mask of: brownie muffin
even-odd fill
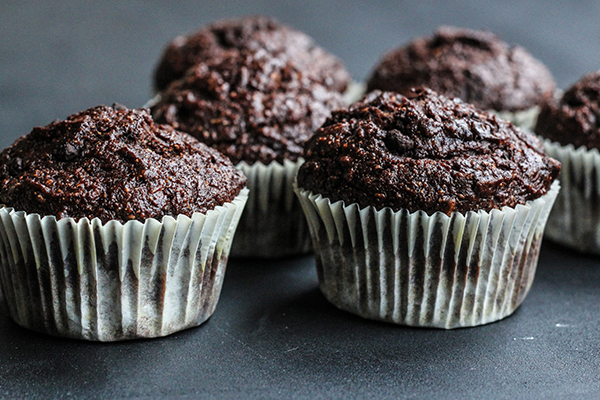
[[[0,263],[0,278],[11,317],[22,326],[52,335],[106,341],[162,336],[200,324],[210,317],[215,309],[234,232],[247,198],[246,178],[226,157],[190,136],[154,122],[147,110],[130,110],[122,106],[97,106],[46,126],[37,128],[0,153],[0,201],[6,206],[0,209],[0,253],[4,262]]]
[[[456,99],[450,100],[428,89],[419,89],[408,97],[395,93],[374,91],[347,110],[336,111],[305,145],[306,162],[299,169],[296,191],[308,220],[315,249],[320,288],[329,301],[340,308],[368,318],[415,326],[449,328],[479,325],[507,317],[520,305],[532,284],[545,223],[559,186],[553,182],[562,168],[558,162],[546,156],[538,139],[507,122]]]
[[[553,96],[556,89],[554,79],[546,67],[521,47],[509,45],[490,32],[450,27],[443,27],[438,29],[432,37],[420,38],[399,49],[393,50],[384,56],[374,69],[367,83],[367,91],[378,89],[397,92],[407,95],[413,87],[426,86],[448,97],[457,97],[481,109],[512,112],[524,111],[539,105]]]
[[[598,122],[600,118],[600,70],[586,75],[568,89],[560,99],[551,99],[543,105],[534,132],[544,139],[544,145],[548,154],[557,159],[564,165],[560,178],[562,188],[549,219],[546,234],[551,239],[582,252],[600,255],[600,186],[597,181],[600,174],[600,130]]]
[[[541,142],[513,125],[457,100],[450,100],[427,89],[413,92],[409,98],[389,92],[373,92],[347,110],[336,111],[306,144],[305,163],[299,170],[298,185],[335,201],[342,200],[349,204],[357,203],[362,207],[373,206],[378,209],[389,207],[393,210],[407,209],[411,211],[423,210],[430,214],[439,211],[449,215],[453,212],[499,209],[505,206],[513,207],[544,195],[560,172],[560,163],[544,155]]]
[[[243,51],[216,61],[199,64],[191,68],[184,78],[174,82],[162,93],[159,100],[151,109],[155,119],[190,134],[229,157],[249,177],[250,200],[237,232],[232,251],[233,256],[262,257],[280,257],[310,252],[310,239],[305,219],[292,187],[292,183],[300,164],[304,143],[335,109],[345,105],[342,94],[315,81],[294,63],[286,59],[264,52]]]
[[[294,62],[307,76],[326,87],[340,92],[344,92],[350,80],[350,76],[339,59],[317,46],[309,36],[290,27],[282,24],[271,18],[262,16],[249,16],[243,18],[219,21],[187,36],[178,36],[166,47],[155,71],[154,84],[157,91],[163,91],[171,82],[184,76],[187,70],[197,64],[216,61],[243,51],[258,52],[267,52],[273,57]]]

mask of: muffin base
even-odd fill
[[[57,219],[53,216],[42,216],[6,208],[0,209],[0,277],[10,317],[18,324],[26,328],[53,335],[89,340],[108,341],[165,336],[178,331],[203,324],[214,312],[220,293],[229,252],[235,229],[245,204],[248,190],[244,189],[235,199],[204,214],[195,213],[191,216],[165,217],[160,222],[151,218],[144,222],[130,221],[124,224],[114,220],[104,224],[100,220],[83,218],[77,222],[71,218]]]
[[[283,164],[274,161],[266,165],[259,162],[250,165],[245,162],[237,164],[247,177],[247,184],[250,192],[246,209],[240,221],[233,244],[231,252],[232,257],[254,257],[271,258],[305,254],[312,252],[311,241],[306,220],[298,200],[293,191],[293,183],[298,169],[305,160],[299,159],[296,163],[285,159]]]
[[[561,173],[559,177],[562,189],[556,200],[556,203],[549,217],[545,234],[551,240],[584,253],[600,255],[600,152],[596,149],[589,150],[583,146],[575,149],[573,145],[562,146],[558,143],[544,140],[544,146],[547,154],[561,162],[562,166]]]
[[[430,216],[422,211],[411,213],[407,210],[395,212],[388,208],[377,211],[374,207],[361,208],[356,204],[345,205],[341,200],[332,204],[328,199],[299,188],[295,188],[308,220],[315,250],[320,289],[328,300],[339,308],[367,318],[411,326],[445,328],[467,327],[490,323],[510,315],[523,301],[533,282],[545,223],[560,186],[555,182],[547,194],[524,205],[483,212],[454,213],[450,216],[437,212]]]

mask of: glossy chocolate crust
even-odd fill
[[[241,51],[257,52],[262,51],[269,53],[278,58],[291,60],[310,77],[327,87],[341,92],[345,91],[351,77],[340,60],[315,44],[309,36],[275,20],[264,16],[249,16],[243,18],[219,21],[187,36],[178,36],[165,48],[154,75],[154,86],[157,91],[162,91],[174,80],[181,78],[189,68],[200,63],[218,60]]]
[[[156,121],[172,125],[176,129],[186,132],[226,155],[235,163],[245,161],[251,164],[258,161],[267,164],[273,161],[296,160],[302,153],[304,143],[335,109],[345,106],[343,96],[338,92],[327,88],[308,77],[291,62],[263,53],[244,52],[213,63],[199,64],[189,70],[185,77],[172,83],[151,110]]]
[[[103,222],[114,220],[123,222],[134,219],[142,222],[149,218],[159,219],[164,216],[191,215],[195,212],[203,213],[233,199],[245,185],[247,179],[225,157],[189,136],[176,131],[170,127],[155,124],[146,110],[132,110],[116,105],[112,107],[97,106],[43,127],[37,127],[0,153],[0,202],[19,211],[79,219],[99,217]]]
[[[595,148],[600,149],[600,70],[585,76],[566,91],[560,100],[552,99],[545,103],[540,112],[535,129],[536,134],[564,145],[573,144],[575,148],[584,146],[590,149]]]
[[[547,99],[552,97],[556,87],[554,79],[546,67],[520,46],[510,46],[490,32],[448,27],[437,29],[433,37],[416,39],[404,47],[392,51],[385,55],[375,68],[367,83],[368,91],[377,89],[408,94],[413,87],[428,87],[448,97],[457,97],[482,109],[502,111],[522,111],[541,104]]]
[[[335,201],[342,200],[347,204],[357,203],[362,207],[373,206],[378,209],[389,207],[396,211],[407,208],[411,212],[422,210],[430,214],[438,211],[446,213],[496,209],[505,206],[513,207],[544,195],[560,171],[560,163],[544,155],[540,140],[509,123],[502,121],[457,99],[450,100],[429,90],[419,90],[410,98],[390,92],[373,92],[347,110],[336,111],[306,144],[305,163],[299,170],[298,181],[299,186]]]

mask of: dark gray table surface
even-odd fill
[[[449,331],[406,328],[364,320],[336,309],[319,294],[313,257],[272,260],[233,260],[229,264],[221,299],[214,316],[203,326],[161,339],[105,344],[54,338],[23,330],[9,319],[0,298],[0,398],[367,398],[600,398],[600,258],[584,256],[546,241],[542,249],[536,280],[526,301],[511,318],[487,326]],[[356,80],[363,80],[381,53],[414,37],[429,34],[441,24],[490,29],[509,42],[521,44],[551,68],[560,87],[566,87],[585,73],[600,69],[600,3],[580,1],[485,1],[423,2],[221,1],[217,2],[101,1],[0,1],[0,147],[5,147],[36,125],[42,125],[92,106],[117,102],[133,107],[142,105],[151,96],[150,75],[164,45],[176,35],[185,33],[216,19],[246,14],[270,14],[310,34],[317,42],[344,60]]]

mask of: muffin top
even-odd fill
[[[422,210],[430,214],[439,211],[445,213],[474,211],[515,206],[544,195],[560,172],[560,162],[545,156],[540,140],[512,125],[457,99],[450,100],[428,89],[419,89],[407,98],[400,94],[375,91],[346,110],[336,111],[306,144],[305,163],[299,170],[298,186],[335,201],[342,200],[347,204],[358,203],[360,207],[373,206],[378,209],[389,207],[396,211],[407,208],[411,212]]]
[[[282,60],[293,60],[308,76],[325,86],[341,92],[345,90],[351,77],[339,59],[317,46],[309,36],[275,20],[264,16],[251,16],[242,18],[218,21],[188,36],[178,36],[166,47],[155,71],[154,86],[157,91],[162,91],[174,80],[181,78],[189,68],[199,63],[217,60],[240,51],[265,51]]]
[[[590,149],[595,148],[600,149],[600,70],[586,75],[566,91],[560,100],[550,99],[543,105],[538,118],[535,132],[539,135],[564,145],[573,144],[575,148],[584,146]]]
[[[116,104],[112,107],[100,106],[69,116],[66,120],[54,122],[44,127],[37,127],[0,153],[0,202],[19,211],[79,219],[97,217],[104,222],[115,220],[123,222],[134,219],[142,222],[149,218],[159,219],[164,216],[191,215],[195,212],[203,213],[233,199],[245,185],[246,179],[227,158],[188,135],[175,131],[172,127],[155,124],[147,110],[130,110]]]
[[[433,37],[416,39],[404,47],[392,51],[385,55],[375,68],[367,84],[369,91],[375,89],[399,92],[408,95],[412,87],[428,87],[448,97],[457,97],[482,109],[502,111],[521,111],[535,106],[552,97],[556,89],[554,79],[546,67],[520,46],[510,46],[492,33],[451,27],[444,27],[437,30]]]
[[[264,51],[254,52],[241,52],[211,63],[198,64],[189,70],[185,77],[172,83],[151,110],[156,122],[169,124],[177,129],[188,133],[228,156],[235,163],[245,161],[249,163],[262,162],[266,164],[274,160],[281,162],[285,159],[296,160],[302,153],[304,143],[334,110],[345,105],[342,95],[311,79],[293,63],[270,55]]]

